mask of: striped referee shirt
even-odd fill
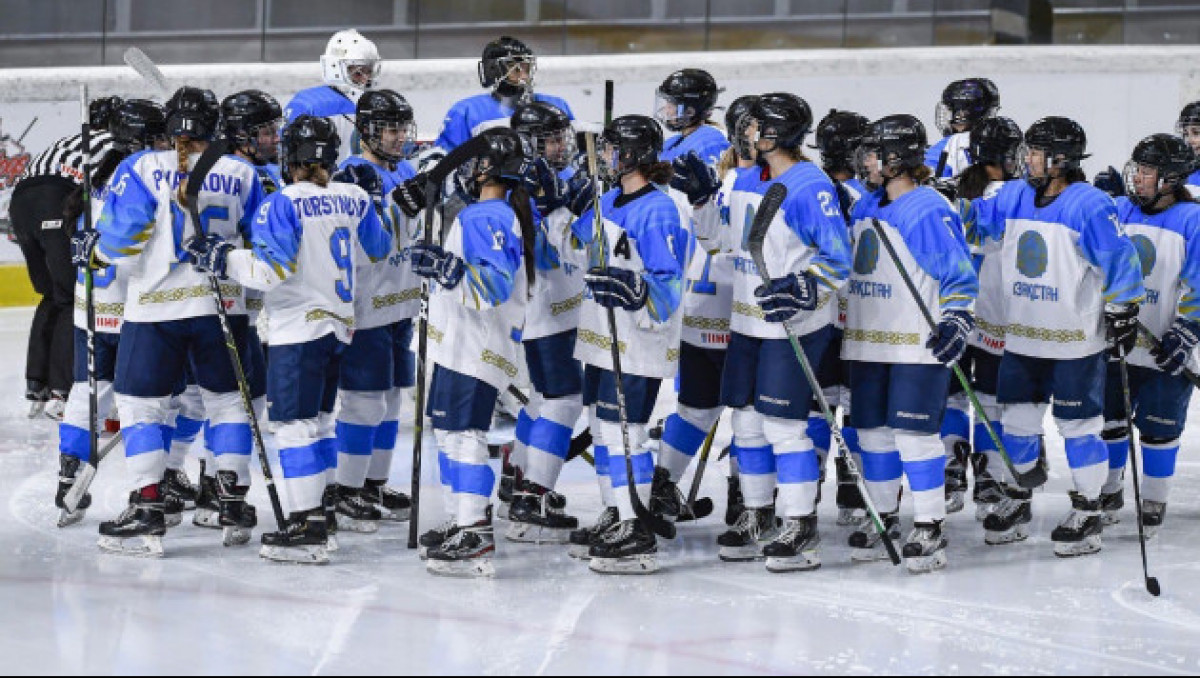
[[[82,133],[60,139],[40,154],[27,165],[19,180],[48,176],[59,176],[70,180],[77,184],[82,184],[84,156],[82,149]],[[90,141],[91,145],[92,167],[96,167],[106,154],[112,150],[112,136],[106,132],[92,134]]]

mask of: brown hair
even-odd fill
[[[737,166],[739,161],[739,157],[737,152],[733,146],[729,146],[723,151],[718,160],[716,170],[719,178],[723,178],[729,171]]]
[[[970,166],[961,173],[957,187],[957,193],[959,197],[969,200],[974,200],[983,196],[991,182],[987,163],[978,163]]]
[[[295,183],[307,181],[323,188],[329,184],[330,180],[330,174],[327,168],[315,163],[306,165],[291,165],[290,170],[291,175]]]
[[[915,183],[919,185],[927,183],[932,177],[933,171],[927,166],[923,164],[906,170]]]
[[[636,170],[651,183],[660,184],[668,184],[674,176],[674,170],[672,164],[667,162],[659,162],[641,165]]]
[[[177,156],[177,170],[183,177],[177,190],[176,198],[181,207],[187,207],[186,193],[187,192],[190,153],[201,151],[200,143],[185,136],[175,138],[175,148]]]

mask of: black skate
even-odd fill
[[[78,458],[67,455],[60,455],[60,469],[58,485],[55,500],[55,505],[59,510],[57,526],[63,528],[76,524],[83,520],[92,502],[91,494],[86,494],[81,498],[75,512],[68,512],[63,501],[74,485],[82,462]]]
[[[336,485],[336,498],[335,509],[339,523],[339,528],[343,528],[352,533],[367,534],[377,533],[382,515],[381,511],[362,497],[362,489]]]
[[[809,516],[785,519],[776,539],[762,550],[766,560],[766,569],[773,573],[814,570],[821,566],[819,550],[820,546],[820,538],[817,528],[817,517],[815,513]]]
[[[985,531],[984,542],[989,545],[1002,545],[1026,540],[1029,535],[1029,526],[1032,520],[1031,503],[1032,491],[1013,486],[1003,488],[1002,499],[992,507],[991,512],[984,518],[983,525]]]
[[[947,563],[946,550],[947,542],[942,531],[942,521],[916,523],[902,549],[902,554],[906,567],[911,574],[929,573],[944,568]]]
[[[410,519],[412,504],[409,496],[388,486],[386,480],[375,480],[367,479],[362,492],[363,499],[378,509],[381,515],[381,520],[391,522],[406,522]]]
[[[727,507],[724,520],[725,524],[731,527],[734,525],[745,510],[744,501],[744,497],[741,491],[739,477],[736,475],[731,475],[727,480]]]
[[[500,453],[502,461],[501,466],[501,473],[497,491],[497,497],[500,503],[506,505],[511,503],[513,499],[520,480],[521,473],[519,469],[509,462],[513,448],[513,443],[502,444]]]
[[[290,515],[282,531],[262,533],[260,558],[278,562],[323,565],[330,563],[326,547],[327,537],[326,513],[323,507],[307,511],[295,512]]]
[[[970,452],[970,442],[960,441],[954,445],[952,452],[948,457],[945,473],[945,510],[948,515],[962,511],[965,505],[965,497],[968,487],[967,465]]]
[[[649,510],[669,522],[688,522],[695,521],[705,518],[713,512],[714,505],[711,499],[706,497],[697,498],[693,506],[689,506],[686,499],[679,489],[678,485],[670,480],[670,474],[666,469],[656,466],[652,484]]]
[[[1116,492],[1108,493],[1101,492],[1100,501],[1103,526],[1117,525],[1120,521],[1118,513],[1124,506],[1123,488],[1118,488]]]
[[[165,476],[162,484],[163,490],[163,498],[162,502],[164,517],[164,525],[169,529],[180,526],[182,523],[185,504],[183,500],[165,489]]]
[[[185,510],[191,510],[195,508],[199,490],[197,486],[191,482],[186,472],[182,469],[167,469],[165,476],[165,488],[167,493],[174,496],[183,501]]]
[[[986,469],[982,470],[976,465],[975,485],[973,491],[973,500],[976,506],[975,517],[977,521],[982,522],[994,511],[1005,497],[1004,489]]]
[[[336,507],[338,499],[337,493],[335,485],[327,485],[324,491],[322,499],[322,507],[324,510],[326,518],[326,533],[327,537],[326,546],[326,551],[330,553],[338,551],[340,546],[336,535],[339,527]]]
[[[520,543],[549,544],[569,544],[570,533],[579,527],[578,519],[568,515],[550,505],[550,490],[525,480],[515,496],[509,510],[510,526],[505,535],[508,540]]]
[[[746,508],[730,530],[718,536],[717,541],[719,547],[718,556],[724,562],[751,562],[764,558],[763,549],[774,540],[777,533],[778,523],[774,513],[774,506],[761,508]]]
[[[418,556],[421,560],[426,560],[430,550],[440,547],[457,529],[453,519],[448,519],[438,526],[420,535],[418,542],[419,545]]]
[[[209,529],[222,529],[219,517],[220,507],[218,497],[217,481],[215,476],[207,476],[202,472],[200,476],[199,485],[193,517],[193,526]]]
[[[594,525],[576,530],[570,533],[568,540],[570,545],[568,549],[568,555],[573,558],[584,560],[589,560],[591,546],[597,543],[602,535],[618,523],[619,517],[617,509],[613,507],[606,507],[599,515]]]
[[[1089,500],[1073,491],[1070,494],[1073,509],[1051,533],[1055,554],[1060,557],[1072,557],[1092,554],[1101,550],[1102,545],[1101,534],[1103,529],[1100,499]]]
[[[494,534],[491,517],[491,510],[489,506],[486,519],[473,525],[457,527],[449,537],[440,545],[427,551],[426,570],[435,575],[455,577],[493,577],[495,573],[493,558],[495,551]]]
[[[161,486],[151,486],[131,493],[128,508],[114,521],[105,521],[100,524],[98,545],[101,550],[111,553],[145,557],[160,557],[164,556],[162,538],[166,533],[163,510],[163,496]]]
[[[849,464],[845,458],[840,456],[835,459],[835,466],[837,485],[837,490],[835,499],[838,510],[838,515],[836,523],[839,526],[853,526],[862,521],[866,514],[865,505],[860,491],[850,470]]]
[[[253,529],[257,525],[256,508],[247,502],[246,498],[250,487],[237,485],[238,475],[233,471],[219,471],[216,478],[218,491],[219,507],[219,524],[223,529],[223,543],[226,547],[247,545],[250,541]]]
[[[605,532],[589,551],[590,560],[589,567],[593,572],[605,574],[652,574],[658,570],[656,537],[653,532],[639,520],[634,519],[620,522]]]
[[[1151,539],[1156,536],[1162,525],[1165,517],[1165,512],[1167,507],[1167,503],[1148,500],[1143,500],[1142,505],[1142,509],[1143,529],[1146,539]]]
[[[857,529],[848,537],[848,545],[852,548],[851,557],[852,562],[871,562],[890,559],[890,557],[883,543],[882,537],[876,529],[874,523],[868,518],[859,522]],[[901,539],[898,514],[894,513],[880,515],[889,537],[893,542],[897,542]]]

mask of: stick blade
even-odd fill
[[[753,220],[748,238],[749,248],[752,252],[760,252],[770,226],[788,193],[787,187],[780,183],[774,183],[769,187],[760,203]]]
[[[171,90],[163,73],[143,51],[136,47],[130,47],[123,53],[123,61],[151,85],[164,99],[170,96]]]
[[[83,465],[77,475],[74,483],[72,487],[63,498],[64,507],[68,513],[75,513],[78,507],[94,479],[97,472],[97,467],[89,463]]]
[[[1146,577],[1146,589],[1152,596],[1157,597],[1161,595],[1161,590],[1158,579],[1155,577]]]

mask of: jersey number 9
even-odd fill
[[[341,273],[341,277],[335,282],[335,290],[339,298],[344,302],[353,303],[353,262],[351,254],[351,236],[349,230],[344,227],[339,227],[333,231],[330,241],[331,254],[336,267]]]

